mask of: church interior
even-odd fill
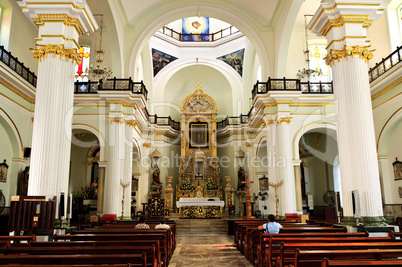
[[[101,227],[102,223],[136,223],[144,215],[152,226],[164,215],[172,229],[172,251],[161,255],[164,259],[152,266],[205,266],[189,259],[198,244],[220,245],[220,237],[240,251],[237,266],[272,266],[269,259],[257,260],[265,251],[253,252],[252,238],[243,242],[242,221],[265,223],[271,213],[283,227],[282,234],[303,232],[309,223],[348,231],[388,235],[388,230],[398,232],[402,219],[402,66],[402,0],[366,1],[338,0],[198,1],[183,0],[165,1],[113,0],[105,1],[87,0],[0,0],[0,222],[3,237],[17,230],[31,234],[58,229],[58,234],[84,230],[83,225]],[[188,258],[177,259],[179,250]],[[216,266],[227,266],[217,259]]]

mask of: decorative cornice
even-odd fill
[[[78,50],[74,48],[72,49],[65,49],[63,44],[55,45],[49,44],[45,46],[41,46],[40,48],[31,48],[32,51],[33,49],[33,57],[37,59],[38,62],[42,61],[44,57],[45,59],[49,54],[53,54],[53,57],[59,56],[61,60],[63,57],[68,61],[71,59],[73,63],[79,64],[81,61],[82,57],[78,52]]]
[[[38,14],[37,18],[33,18],[33,22],[39,27],[44,25],[46,23],[62,23],[67,26],[70,27],[74,27],[79,34],[80,35],[86,34],[85,33],[85,31],[80,21],[76,18],[72,18],[66,14]]]
[[[367,28],[372,24],[372,20],[369,20],[369,16],[367,15],[342,15],[335,19],[330,19],[321,30],[320,33],[321,34],[325,36],[330,32],[332,28],[338,28],[343,26],[347,23],[362,24],[363,28]]]
[[[122,117],[110,117],[108,120],[110,124],[116,123],[120,124],[124,124],[124,118]]]
[[[356,45],[358,46],[349,46],[351,47],[346,46],[341,50],[339,50],[331,49],[330,52],[325,59],[326,64],[329,65],[335,64],[334,63],[336,59],[339,62],[344,57],[347,61],[349,56],[353,56],[351,57],[358,56],[362,59],[368,64],[369,60],[373,58],[373,56],[372,52],[376,50],[370,50],[366,49],[370,46],[363,47],[361,46]]]

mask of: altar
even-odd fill
[[[176,202],[176,206],[179,210],[180,218],[222,218],[222,212],[225,202],[216,197],[207,198],[203,197],[193,197],[191,198],[180,198],[180,200]]]

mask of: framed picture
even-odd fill
[[[135,192],[138,191],[138,179],[133,176],[132,179],[132,185],[131,192]]]
[[[0,163],[0,182],[6,182],[7,176],[8,167],[9,167],[7,163],[6,165],[6,161],[5,159],[3,163]]]
[[[394,179],[397,180],[402,180],[402,162],[398,161],[398,158],[396,158],[395,162],[393,162],[394,175]]]
[[[266,178],[265,174],[263,177],[259,178],[260,191],[261,190],[267,190],[269,189],[269,185],[268,183],[269,181],[267,176]]]
[[[189,135],[190,133],[189,139],[190,137],[190,148],[207,148],[209,147],[208,128],[208,123],[206,122],[194,122],[189,125],[190,130]]]

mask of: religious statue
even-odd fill
[[[18,187],[18,195],[23,196],[27,196],[28,185],[29,177],[29,166],[26,166],[24,170],[24,171],[21,172]]]
[[[157,164],[155,164],[153,168],[151,164],[151,166],[153,171],[153,184],[155,185],[159,185],[157,186],[161,185],[160,180],[160,170]]]
[[[240,165],[238,169],[238,191],[244,191],[245,189],[245,184],[241,182],[245,182],[246,181],[245,176],[246,171],[245,171],[243,166]]]

